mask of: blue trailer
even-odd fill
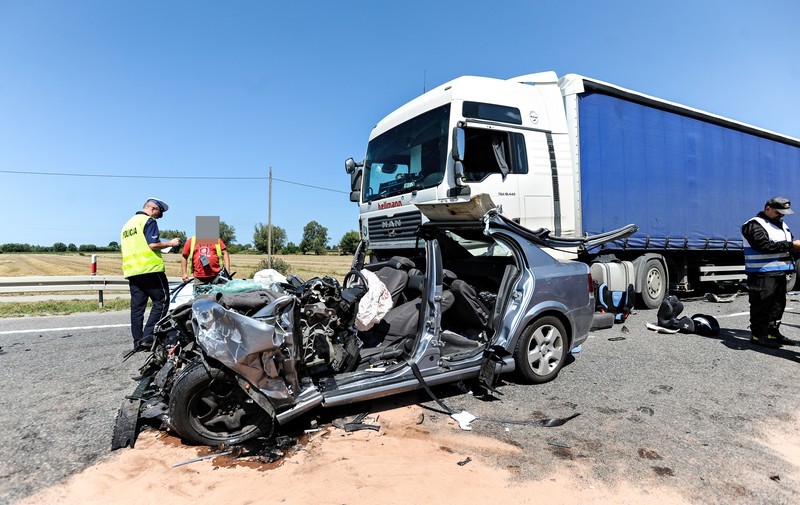
[[[562,89],[575,88],[575,80],[581,81],[583,92],[565,95],[566,104],[574,100],[577,111],[576,135],[579,140],[582,231],[592,235],[634,222],[640,230],[624,242],[609,245],[606,251],[621,259],[631,259],[646,279],[648,259],[662,264],[673,290],[692,290],[704,281],[741,279],[743,267],[741,224],[763,208],[769,197],[783,195],[792,199],[800,188],[800,141],[749,125],[582,77],[571,76],[562,79]],[[795,215],[785,218],[791,228],[798,229]]]

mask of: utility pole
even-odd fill
[[[273,264],[272,259],[272,236],[271,213],[272,179],[272,168],[270,165],[269,170],[269,186],[268,209],[268,260],[269,268],[272,268]]]

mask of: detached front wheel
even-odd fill
[[[170,394],[169,412],[174,427],[185,440],[193,444],[214,446],[220,444],[235,445],[257,437],[271,435],[274,423],[272,416],[256,404],[241,388],[235,378],[224,371],[214,368],[208,368],[200,361],[193,363],[176,379]]]
[[[539,319],[525,329],[516,346],[514,354],[517,375],[523,380],[538,384],[547,382],[555,378],[565,362],[568,354],[568,338],[566,330],[560,320],[552,316],[547,316]]]

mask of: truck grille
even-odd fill
[[[386,216],[369,219],[368,226],[369,238],[371,243],[390,241],[408,240],[414,238],[416,230],[421,224],[421,213],[417,211],[399,213],[390,217]]]

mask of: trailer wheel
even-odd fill
[[[653,309],[658,308],[666,295],[667,287],[667,277],[662,263],[658,259],[652,258],[645,262],[644,267],[641,271],[643,278],[641,284],[643,288],[640,294],[640,299],[641,305],[645,308]]]
[[[188,366],[186,370],[177,378],[170,393],[169,412],[175,429],[187,441],[193,444],[214,446],[221,444],[235,445],[260,436],[270,436],[274,425],[274,419],[251,399],[241,388],[235,379],[222,370],[205,366],[202,362],[196,361]]]

